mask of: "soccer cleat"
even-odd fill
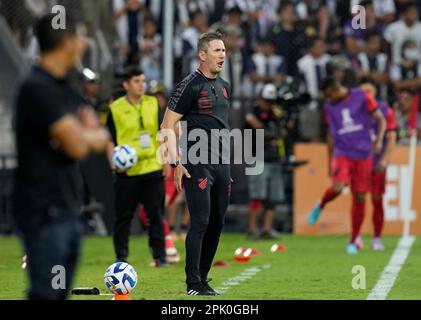
[[[382,238],[374,238],[372,244],[372,250],[375,251],[384,251],[385,249],[385,247],[381,239]]]
[[[357,244],[351,243],[350,242],[347,246],[346,250],[349,255],[354,255],[358,254],[358,249],[356,245]]]
[[[308,224],[310,225],[314,225],[316,223],[320,216],[322,212],[322,207],[321,209],[320,204],[318,204],[310,213],[308,217]]]
[[[257,240],[259,236],[258,235],[256,231],[249,231],[247,234],[247,240],[251,240],[252,241]]]
[[[209,280],[202,281],[203,286],[205,286],[205,287],[209,292],[213,293],[214,296],[219,296],[220,294],[213,289],[213,288],[209,286],[209,282],[213,281],[211,280],[213,279],[207,279]]]
[[[355,244],[360,252],[361,251],[364,249],[364,243],[361,237],[362,236],[358,236],[355,240]]]
[[[175,254],[169,255],[167,254],[166,258],[167,262],[171,264],[175,264],[179,263],[181,258],[179,254],[177,253]]]
[[[215,296],[216,294],[210,291],[206,288],[206,286],[201,283],[198,283],[194,284],[188,285],[187,290],[187,295],[192,296]]]
[[[267,240],[275,240],[279,238],[279,234],[275,231],[273,230],[271,230],[267,232],[266,231],[264,232],[260,235],[260,239]]]
[[[166,259],[165,258],[163,259],[156,259],[150,263],[151,268],[152,267],[159,268],[164,268],[169,266],[169,265]]]

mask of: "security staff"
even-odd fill
[[[230,165],[223,162],[224,155],[219,153],[220,146],[207,145],[215,138],[220,142],[220,138],[213,136],[217,131],[228,129],[228,117],[231,100],[231,89],[229,84],[218,76],[222,70],[225,59],[225,46],[220,33],[208,33],[201,36],[198,42],[198,48],[200,63],[198,70],[191,74],[177,86],[169,102],[162,126],[162,131],[161,142],[166,142],[168,146],[168,159],[175,168],[174,178],[177,189],[182,190],[184,185],[191,218],[191,222],[186,241],[186,269],[187,295],[218,295],[209,285],[207,278],[217,249],[224,222],[225,215],[229,202],[231,188]],[[207,161],[195,164],[189,158],[185,164],[180,162],[175,141],[175,129],[176,123],[181,120],[187,122],[187,136],[193,129],[199,129],[207,135],[206,143],[200,147],[207,147]],[[162,141],[165,135],[165,131],[169,134],[166,141]],[[191,143],[186,153],[192,148]]]
[[[159,267],[167,265],[166,259],[163,220],[164,200],[165,194],[164,190],[163,167],[156,157],[156,153],[158,149],[157,135],[160,122],[158,100],[154,97],[145,95],[146,86],[144,73],[135,67],[129,67],[126,71],[123,86],[127,94],[111,104],[109,114],[107,118],[107,126],[111,134],[113,143],[110,147],[110,152],[115,145],[129,145],[135,149],[138,155],[138,161],[136,165],[126,172],[117,172],[115,184],[116,204],[116,220],[114,228],[114,244],[117,261],[125,262],[129,254],[128,246],[131,221],[138,205],[142,204],[146,211],[149,224],[149,245],[152,250],[155,266]]]

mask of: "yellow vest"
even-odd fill
[[[129,176],[144,175],[164,169],[156,157],[159,146],[157,140],[157,136],[159,129],[158,117],[159,107],[156,97],[144,95],[138,105],[132,105],[127,101],[126,97],[122,97],[111,104],[110,108],[113,118],[116,130],[116,139],[118,145],[129,145],[135,149],[138,154],[138,161],[136,165],[126,173]],[[150,135],[150,148],[142,148],[141,143],[141,135],[147,133]]]

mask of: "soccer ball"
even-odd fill
[[[136,151],[135,150],[135,149],[128,145],[118,145],[120,146],[116,146],[113,150],[112,157],[112,162],[115,168],[119,170],[120,171],[126,171],[132,168],[136,164],[138,160],[138,156]]]
[[[130,264],[126,263],[119,262],[112,265],[106,270],[104,277],[104,281],[107,288],[111,293],[118,295],[126,295],[130,293],[135,287],[137,283],[138,276],[134,268]]]

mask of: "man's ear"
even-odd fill
[[[206,55],[206,52],[204,50],[200,50],[199,53],[199,59],[202,63],[203,62],[207,59],[205,59]]]
[[[128,89],[128,85],[129,85],[128,81],[123,81],[122,85],[125,90],[127,91]]]

